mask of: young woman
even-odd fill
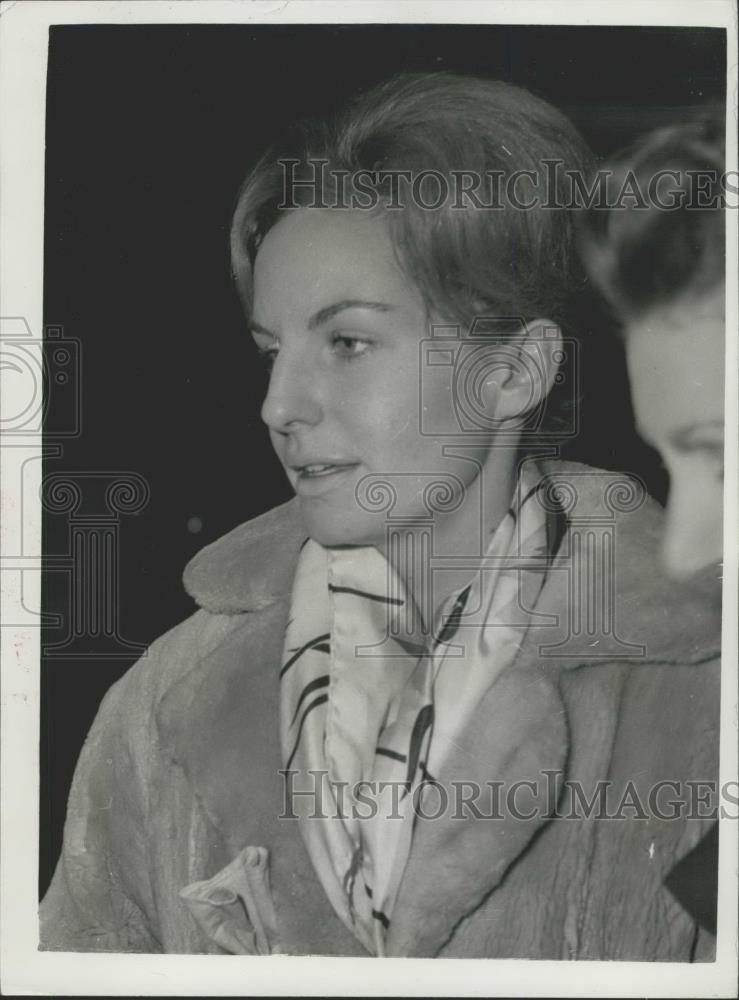
[[[592,212],[584,216],[581,231],[583,255],[592,278],[622,322],[634,406],[641,434],[659,450],[671,477],[661,554],[663,568],[672,577],[694,581],[699,573],[708,584],[713,581],[715,603],[720,604],[723,521],[725,304],[725,169],[724,116],[715,111],[702,121],[662,129],[647,136],[608,166],[617,189],[630,173],[641,191],[653,190],[656,199],[646,208]],[[705,927],[714,928],[717,881],[718,823],[672,873],[667,883],[678,898],[694,898]],[[653,185],[662,177],[662,191]]]
[[[629,172],[641,190],[654,189],[655,199],[649,207],[590,212],[582,229],[584,256],[591,277],[614,308],[623,326],[635,410],[641,434],[659,450],[670,474],[670,491],[663,549],[663,566],[674,576],[687,577],[722,560],[724,418],[725,295],[724,118],[715,113],[704,121],[666,128],[651,134],[610,166],[616,189]],[[656,178],[662,178],[661,188],[653,186]]]
[[[582,141],[561,114],[521,89],[480,79],[430,75],[396,79],[366,95],[336,122],[301,133],[259,162],[240,194],[232,231],[234,272],[256,345],[272,370],[262,415],[297,497],[210,545],[186,569],[185,584],[201,609],[162,638],[107,696],[81,757],[69,806],[63,857],[41,910],[44,947],[139,951],[687,960],[712,954],[689,904],[677,903],[663,881],[704,832],[685,782],[716,780],[717,624],[711,605],[666,586],[654,567],[660,514],[633,480],[556,460],[555,436],[578,427],[567,357],[577,352],[569,334],[581,281],[573,258],[571,220],[541,188],[548,159],[585,171],[590,161]]]

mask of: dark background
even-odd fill
[[[725,33],[718,29],[444,26],[63,26],[50,29],[47,119],[44,319],[81,342],[81,434],[59,440],[51,407],[46,439],[63,443],[63,455],[45,462],[45,472],[132,471],[148,481],[151,497],[142,511],[120,519],[119,634],[130,642],[146,644],[194,610],[179,581],[184,564],[197,550],[237,524],[286,499],[290,493],[258,417],[265,377],[254,363],[228,268],[228,229],[238,187],[249,166],[290,119],[332,110],[353,94],[398,71],[448,70],[503,79],[527,87],[567,112],[598,154],[606,156],[652,128],[696,117],[707,100],[723,100],[725,89]],[[45,891],[58,855],[70,779],[81,745],[103,694],[135,659],[80,658],[72,645],[63,659],[52,649],[42,662],[40,889]],[[658,459],[634,436],[621,348],[604,326],[583,347],[586,392],[582,405],[584,433],[567,449],[570,457],[641,474],[660,498],[666,483]],[[45,609],[67,617],[72,593],[64,572],[45,575]],[[50,557],[68,552],[68,515],[45,514],[45,550]],[[64,638],[64,629],[46,628],[43,638],[48,646]]]

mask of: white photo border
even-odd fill
[[[737,886],[739,822],[721,819],[717,956],[715,963],[574,962],[478,959],[395,959],[140,955],[38,952],[38,924],[40,636],[38,627],[9,625],[0,629],[2,644],[1,866],[2,988],[6,994],[71,995],[269,995],[548,996],[639,996],[660,997],[735,996],[737,977]],[[729,0],[705,0],[700,4],[667,0],[461,0],[406,0],[292,0],[269,2],[242,0],[107,0],[42,0],[0,2],[0,218],[0,311],[4,317],[24,317],[35,337],[42,332],[45,100],[49,25],[64,24],[189,24],[388,23],[680,26],[720,27],[727,30],[727,169],[737,169],[737,50],[735,5]],[[739,370],[737,282],[728,281],[727,295],[725,536],[721,753],[720,783],[737,781],[737,617],[738,405],[736,380],[727,376]],[[2,622],[13,621],[18,607],[40,608],[41,503],[22,511],[23,525],[12,515],[14,480],[22,456],[27,495],[38,497],[41,480],[40,441],[29,443],[21,457],[18,444],[5,439],[0,449],[3,528]],[[727,275],[739,275],[737,256],[737,211],[727,213]],[[22,529],[24,550],[15,533]]]

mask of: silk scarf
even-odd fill
[[[427,791],[485,693],[515,657],[528,627],[532,609],[543,585],[551,551],[545,510],[539,499],[539,475],[524,466],[512,504],[490,538],[485,554],[465,587],[452,593],[441,605],[427,639],[407,627],[414,597],[388,560],[374,546],[327,550],[310,538],[304,544],[297,564],[280,676],[280,731],[284,770],[292,808],[316,872],[337,915],[371,953],[381,957],[417,820]]]

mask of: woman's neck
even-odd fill
[[[474,474],[470,475],[470,458],[460,457],[465,464],[464,475],[458,477],[465,483],[461,503],[452,511],[435,511],[432,521],[403,526],[395,544],[384,545],[381,550],[413,597],[427,630],[443,602],[469,583],[474,571],[474,560],[486,552],[492,535],[510,507],[516,486],[517,448],[495,448],[489,450],[484,465],[473,461]]]

